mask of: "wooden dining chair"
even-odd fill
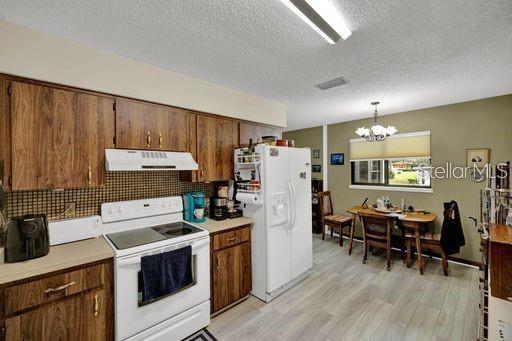
[[[447,257],[441,245],[441,234],[426,232],[424,233],[420,233],[420,252],[424,250],[428,250],[437,254],[441,255],[443,272],[445,276],[448,276],[448,266]],[[405,235],[406,240],[407,256],[407,267],[411,267],[412,263],[412,247],[416,247],[416,241],[415,234],[408,231]]]
[[[333,213],[333,207],[331,198],[330,191],[325,191],[321,192],[318,192],[318,200],[320,211],[321,222],[322,232],[322,240],[325,240],[325,230],[326,226],[329,226],[331,230],[331,238],[335,229],[339,234],[339,245],[343,247],[343,228],[348,227],[349,229],[350,245],[352,245],[353,231],[354,228],[352,222],[352,218],[347,216],[336,214]],[[351,254],[351,247],[349,250],[349,254]]]
[[[363,260],[363,264],[365,264],[368,257],[368,250],[370,246],[381,248],[386,250],[387,256],[387,270],[390,271],[391,267],[391,234],[393,223],[391,218],[380,215],[359,212],[359,216],[362,223],[363,229],[364,251]]]

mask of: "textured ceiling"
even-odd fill
[[[512,93],[512,0],[332,0],[354,33],[349,39],[331,46],[278,0],[109,0],[15,0],[0,0],[0,18],[94,46],[98,48],[273,100],[284,102],[288,105],[288,129],[293,129],[356,119],[370,116],[370,101],[381,100],[379,112],[386,114]],[[350,82],[342,87],[321,91],[312,86],[338,76],[344,76]]]

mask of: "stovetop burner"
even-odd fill
[[[161,234],[165,236],[170,236],[170,238],[179,236],[186,235],[197,232],[200,232],[201,230],[192,225],[188,224],[184,222],[178,222],[152,227],[152,229]]]
[[[167,239],[170,239],[195,233],[201,232],[202,230],[185,222],[177,222],[151,227],[146,227],[125,231],[107,234],[107,236],[117,249],[121,250]]]

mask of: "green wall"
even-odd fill
[[[402,133],[424,131],[431,131],[431,154],[433,166],[441,166],[449,162],[454,166],[465,166],[466,148],[491,148],[491,162],[506,160],[512,160],[512,95],[502,96],[389,115],[379,117],[379,122],[383,125],[394,125]],[[356,137],[355,130],[361,126],[372,126],[373,119],[366,119],[328,125],[328,153],[345,152],[345,166],[328,166],[328,187],[332,194],[334,208],[337,213],[346,214],[345,209],[361,203],[367,196],[372,204],[379,197],[386,194],[397,206],[403,197],[408,205],[435,212],[439,216],[434,225],[435,231],[440,231],[442,220],[443,201],[456,200],[459,204],[466,240],[466,246],[462,248],[460,253],[454,256],[473,261],[480,261],[478,232],[468,217],[480,217],[479,191],[484,187],[486,183],[476,183],[470,180],[448,179],[432,179],[433,193],[419,193],[373,190],[349,189],[351,179],[350,170],[349,140]],[[321,127],[288,132],[284,135],[296,140],[298,146],[321,146]]]
[[[323,129],[320,125],[319,127],[316,127],[292,131],[287,132],[283,132],[283,139],[288,139],[295,140],[295,147],[307,147],[311,148],[311,165],[322,165],[322,171],[324,166],[322,162],[322,151]],[[322,173],[312,172],[312,179],[322,179]],[[319,158],[313,158],[313,150],[317,149],[321,152]]]

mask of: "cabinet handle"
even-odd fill
[[[88,168],[88,186],[91,186],[92,180],[92,169],[90,165]]]
[[[69,283],[55,288],[49,288],[44,291],[44,293],[48,294],[49,293],[58,292],[64,290],[69,287],[75,285],[75,281],[73,281]]]
[[[147,146],[148,148],[151,147],[151,138],[149,130],[147,133]]]
[[[229,243],[230,242],[238,240],[239,237],[237,236],[229,238],[228,239]]]
[[[203,167],[201,166],[199,170],[199,179],[201,182],[204,178],[203,173]]]
[[[162,149],[162,141],[163,143],[162,133],[159,133],[159,148]]]
[[[94,299],[94,316],[98,316],[99,312],[99,307],[98,294],[95,294]]]
[[[217,255],[216,260],[216,266],[217,272],[220,268],[221,260],[220,255]]]

